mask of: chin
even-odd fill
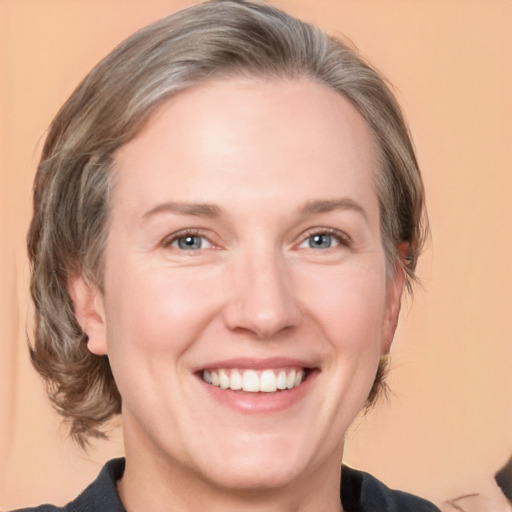
[[[254,441],[250,448],[242,449],[231,448],[229,455],[224,455],[214,464],[209,464],[205,471],[207,478],[217,486],[238,493],[246,494],[259,493],[263,491],[269,492],[287,487],[299,481],[311,463],[305,452],[306,448],[298,446],[293,447],[287,444],[286,440],[281,437],[271,442],[267,440],[258,442]]]
[[[217,487],[225,489],[237,494],[248,495],[266,493],[283,489],[294,484],[299,478],[301,473],[300,468],[294,468],[281,461],[280,467],[275,466],[273,463],[255,464],[254,461],[243,461],[239,462],[238,466],[216,468],[209,476],[209,480]]]

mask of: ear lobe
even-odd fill
[[[397,327],[401,305],[401,298],[405,282],[405,270],[401,262],[397,262],[393,271],[393,275],[388,279],[387,288],[386,309],[384,318],[382,343],[381,350],[381,354],[384,355],[389,353],[394,336]],[[402,262],[406,251],[406,245],[402,244],[397,248]]]
[[[73,303],[73,308],[77,319],[82,329],[88,338],[87,345],[90,352],[97,355],[107,355],[105,314],[102,295],[96,286],[92,284],[80,273],[71,277],[68,282],[68,291]]]

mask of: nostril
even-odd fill
[[[247,333],[249,331],[254,336],[261,339],[266,339],[287,333],[299,326],[302,321],[302,313],[300,309],[293,300],[289,298],[280,304],[268,297],[260,302],[253,297],[250,298],[240,299],[226,306],[224,312],[224,319],[225,323],[230,330]]]

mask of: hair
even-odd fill
[[[68,289],[69,278],[79,272],[103,292],[103,255],[109,223],[109,200],[114,183],[112,166],[116,151],[135,136],[158,106],[175,94],[213,79],[241,76],[274,80],[305,79],[314,81],[338,92],[350,101],[366,121],[372,134],[379,159],[379,171],[375,179],[380,208],[381,235],[388,269],[403,265],[408,289],[415,278],[415,267],[427,231],[423,187],[409,132],[397,102],[385,80],[347,44],[267,4],[242,0],[213,0],[178,12],[139,31],[120,44],[86,76],[59,111],[49,129],[35,179],[33,204],[34,212],[28,235],[28,250],[32,269],[31,292],[35,308],[35,333],[30,349],[33,365],[45,380],[49,397],[57,411],[70,423],[70,434],[84,447],[90,437],[105,437],[102,425],[121,411],[121,397],[114,381],[107,356],[96,356],[86,348],[87,337],[77,321]],[[368,400],[370,405],[384,386],[386,363],[383,358]],[[405,258],[396,248],[403,243],[406,247]]]

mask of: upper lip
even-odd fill
[[[194,373],[210,369],[252,369],[256,370],[261,369],[273,369],[289,367],[302,368],[309,370],[317,367],[310,362],[299,359],[286,357],[260,358],[245,358],[235,358],[215,361],[197,367],[193,369]]]

